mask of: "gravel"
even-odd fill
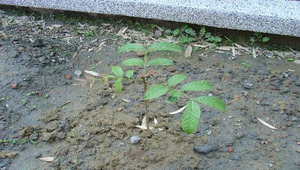
[[[217,150],[218,148],[216,145],[208,143],[209,144],[206,144],[202,146],[196,146],[194,149],[197,153],[206,154]]]
[[[141,138],[138,136],[133,136],[130,138],[130,142],[133,144],[135,144],[139,142]]]

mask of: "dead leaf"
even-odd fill
[[[181,112],[187,107],[185,106],[176,111],[172,112],[168,113],[172,115],[173,115]]]
[[[192,52],[192,46],[190,45],[186,48],[185,52],[185,56],[186,58],[191,56]]]
[[[277,128],[271,125],[264,121],[259,118],[257,118],[262,124],[274,130],[278,129]]]
[[[236,55],[235,47],[233,45],[232,48],[232,54],[234,58]]]
[[[154,123],[155,125],[159,123],[158,122],[156,118],[154,118]]]
[[[192,45],[195,47],[204,48],[208,48],[210,46],[206,45],[194,44]]]
[[[215,48],[219,50],[231,51],[232,50],[232,46],[222,46],[220,47]]]
[[[55,158],[56,157],[42,157],[44,158],[40,158],[38,159],[44,162],[53,162]]]
[[[241,96],[236,95],[235,94],[233,98],[235,102],[236,101],[240,101],[241,100]]]
[[[136,125],[134,126],[143,130],[147,130],[147,126],[146,117],[145,115],[142,121],[141,125]],[[155,125],[159,123],[158,122],[154,117],[154,123]],[[162,128],[158,128],[159,132],[160,131],[164,130]],[[149,127],[150,130],[154,129],[154,127]]]
[[[235,43],[234,45],[238,48],[247,52],[251,52],[249,49],[240,45]]]
[[[125,33],[128,28],[129,27],[123,27],[118,31],[117,35],[123,35]]]
[[[4,159],[7,158],[14,159],[18,154],[18,152],[12,151],[2,150],[4,151],[0,151],[0,158]]]
[[[294,63],[300,65],[300,60],[295,60]]]
[[[253,58],[257,58],[257,56],[255,48],[253,48],[252,52]]]
[[[5,28],[8,26],[8,23],[6,18],[3,18],[2,21],[2,27]]]
[[[162,28],[159,26],[155,25],[158,30],[162,32],[164,31],[163,28]]]
[[[87,83],[87,80],[86,79],[78,78],[76,80],[81,82],[83,82],[78,85],[83,86]]]
[[[92,88],[94,83],[95,83],[95,78],[94,77],[86,76],[85,77],[89,82],[90,88]]]

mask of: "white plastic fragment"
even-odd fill
[[[56,157],[42,157],[44,158],[40,158],[38,159],[44,162],[53,162],[55,158]]]
[[[257,118],[262,124],[272,129],[276,130],[277,128],[271,125],[264,121],[259,118]]]
[[[86,73],[92,75],[96,77],[100,77],[101,75],[98,73],[93,71],[85,70],[83,71]]]
[[[187,107],[185,106],[176,111],[172,112],[168,113],[172,115],[173,115],[181,112]]]
[[[128,103],[132,101],[125,99],[121,99],[124,101]]]

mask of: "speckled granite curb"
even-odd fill
[[[105,14],[146,18],[182,22],[224,28],[253,31],[275,34],[295,36],[300,37],[300,1],[272,0],[0,0],[0,4],[23,6],[30,7],[54,9],[85,12]]]

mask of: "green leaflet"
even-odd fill
[[[186,76],[181,74],[176,74],[174,75],[168,79],[167,84],[168,82],[168,86],[171,86],[176,85],[180,83],[186,79]]]
[[[183,36],[181,37],[180,38],[180,43],[182,44],[189,43],[193,42],[197,40],[196,38]]]
[[[262,40],[262,42],[268,42],[269,41],[269,37],[263,37]]]
[[[186,30],[185,28],[185,32],[190,35],[192,36],[196,36],[196,32],[191,28],[187,28]]]
[[[122,91],[122,78],[119,78],[115,81],[114,86],[115,90],[117,93],[121,93]]]
[[[178,52],[182,52],[182,48],[179,46],[175,44],[167,42],[159,42],[157,43],[156,43],[150,46],[149,49],[150,52],[159,51],[167,51]]]
[[[163,58],[154,58],[156,59],[149,60],[148,63],[149,66],[157,66],[159,65],[164,66],[168,66],[173,65],[173,61],[169,59]]]
[[[120,54],[118,53],[127,52],[133,51],[136,52],[141,51],[145,51],[145,47],[143,45],[135,43],[128,43],[130,44],[126,44],[122,46],[119,48],[117,53]]]
[[[184,84],[180,89],[182,91],[197,91],[212,90],[212,87],[210,82],[206,81],[201,80],[203,81],[196,81]]]
[[[219,110],[225,113],[226,111],[226,104],[220,99],[216,97],[204,96],[200,96],[202,97],[195,98],[194,100],[201,103],[202,104],[206,105]]]
[[[126,70],[125,76],[130,79],[133,75],[134,71],[132,70],[128,70],[127,72]]]
[[[202,26],[199,32],[199,35],[202,37],[204,37],[206,33],[206,29],[205,26]]]
[[[180,98],[182,94],[183,93],[177,90],[173,90],[175,89],[172,90],[169,92],[167,102],[173,103],[174,102],[178,101],[179,97]]]
[[[152,85],[146,92],[144,96],[144,100],[148,100],[153,99],[159,97],[163,95],[168,91],[168,87],[164,85],[160,84],[156,84],[158,85]]]
[[[113,66],[112,69],[112,71],[116,76],[121,77],[123,76],[123,72],[121,67],[119,66]]]
[[[173,36],[176,37],[180,32],[180,30],[178,28],[173,31]]]
[[[133,58],[125,60],[122,62],[122,65],[127,66],[143,66],[144,65],[144,61],[140,59],[136,58]]]
[[[199,105],[195,102],[191,100],[187,103],[182,119],[182,128],[185,133],[190,134],[194,133],[197,129],[198,127],[201,114],[201,111]]]

